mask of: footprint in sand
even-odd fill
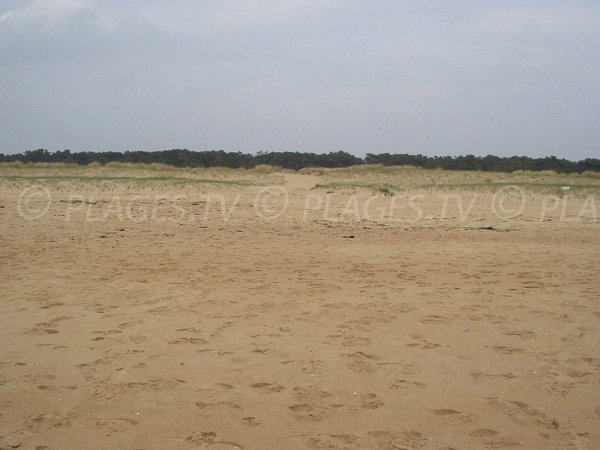
[[[391,322],[397,319],[397,315],[386,314],[388,315],[368,316],[364,316],[354,320],[349,321],[350,324],[367,326],[371,326],[381,324],[386,324]]]
[[[306,446],[310,448],[325,449],[332,449],[349,448],[346,446],[351,446],[361,448],[365,448],[359,444],[362,438],[360,436],[344,434],[319,434],[317,435],[308,437],[305,441]],[[306,438],[306,435],[301,436]]]
[[[265,392],[280,392],[284,390],[285,388],[281,385],[264,382],[259,382],[257,383],[251,384],[250,387],[254,389],[259,389]]]
[[[203,345],[209,343],[206,340],[198,337],[181,337],[183,338],[179,338],[168,341],[169,344],[199,344]]]
[[[454,415],[460,414],[460,411],[459,411],[452,409],[436,409],[431,411],[437,415],[443,416]]]
[[[325,406],[315,404],[311,403],[298,403],[300,404],[295,404],[288,407],[294,414],[297,420],[322,421],[329,412],[329,408]]]
[[[487,348],[491,348],[496,351],[500,353],[507,354],[524,353],[524,350],[520,348],[516,347],[508,346],[496,346],[492,347],[485,347]]]
[[[191,327],[193,328],[185,328],[177,329],[174,331],[179,332],[188,332],[196,334],[201,333],[204,331],[196,328]]]
[[[536,336],[534,332],[529,330],[510,330],[505,332],[502,334],[509,336],[516,336],[522,339],[523,340],[530,340],[535,338]]]
[[[25,334],[35,334],[39,335],[52,334],[56,334],[60,332],[56,329],[45,327],[50,324],[37,324],[37,326],[26,331]]]
[[[420,349],[423,350],[429,350],[441,347],[441,345],[439,344],[433,343],[428,341],[424,339],[423,339],[419,342],[406,344],[407,346]]]
[[[369,432],[368,435],[371,439],[375,440],[377,447],[384,449],[400,449],[409,448],[418,449],[424,447],[428,440],[419,432],[411,430],[402,432],[374,431]]]
[[[110,335],[117,334],[121,334],[124,332],[120,330],[109,330],[105,331],[99,330],[95,330],[97,331],[93,331],[93,334],[100,334],[105,336]]]
[[[495,430],[489,429],[482,428],[471,431],[469,434],[472,437],[480,439],[483,444],[488,448],[499,448],[514,447],[519,445],[519,442],[514,438],[507,436],[503,435],[499,432]]]
[[[227,408],[239,410],[243,409],[241,406],[232,402],[225,401],[221,401],[221,402],[210,403],[202,402],[195,402],[195,406],[199,408],[199,409],[216,408],[226,407]]]
[[[48,382],[56,380],[57,376],[50,374],[25,374],[23,377],[24,382],[33,383]]]
[[[253,427],[260,425],[261,421],[256,417],[253,416],[243,417],[242,420],[243,424]]]
[[[465,423],[470,423],[475,422],[476,418],[473,414],[464,413],[460,411],[452,409],[435,409],[431,411],[436,415],[446,417],[450,419],[457,419]]]
[[[425,388],[426,384],[415,381],[412,381],[404,379],[399,379],[394,382],[390,387],[392,389],[408,389],[413,387],[420,388]]]
[[[106,429],[108,437],[115,433],[122,433],[128,431],[131,427],[139,424],[139,422],[135,420],[127,418],[95,418],[95,425],[102,428]]]
[[[233,447],[242,449],[245,447],[238,443],[225,440],[219,438],[215,432],[211,431],[209,432],[194,432],[187,436],[186,440],[191,443],[203,447],[217,445],[233,446]]]
[[[49,413],[29,417],[26,421],[26,428],[31,430],[38,431],[43,429],[46,430],[54,430],[71,427],[71,422],[69,417],[62,416],[57,414]]]
[[[147,336],[139,335],[135,335],[133,336],[129,336],[129,340],[135,344],[140,344],[144,343],[147,339]]]
[[[378,399],[377,395],[373,393],[368,393],[364,395],[363,395],[361,399],[361,408],[364,409],[377,409],[384,406],[384,402]]]
[[[371,340],[367,337],[348,335],[337,334],[333,335],[326,336],[335,342],[339,342],[343,347],[365,346],[370,345]]]
[[[41,306],[40,305],[40,309],[50,309],[55,307],[59,307],[64,305],[64,303],[60,302],[49,302],[51,303],[47,303]]]
[[[549,417],[542,411],[533,408],[526,403],[519,401],[502,402],[494,398],[488,399],[488,404],[493,408],[501,412],[512,419],[520,423],[525,424],[533,422],[549,430],[557,430],[560,425],[557,419]]]
[[[503,378],[506,380],[517,378],[516,375],[513,374],[509,372],[505,373],[497,374],[487,373],[483,373],[475,371],[473,371],[472,373],[471,371],[471,376],[476,379],[480,377],[498,377]]]
[[[285,365],[290,364],[294,364],[300,367],[300,369],[303,373],[311,375],[311,376],[316,375],[323,374],[325,370],[324,369],[324,361],[320,360],[285,360],[280,363]]]
[[[376,356],[362,352],[358,351],[351,354],[347,354],[341,355],[349,360],[348,367],[351,370],[358,373],[371,373],[377,371],[378,367],[374,360],[378,359]]]
[[[142,320],[139,320],[135,321],[125,322],[118,325],[118,328],[121,329],[126,329],[139,324],[143,324],[145,322]]]
[[[434,324],[446,324],[450,323],[450,319],[448,317],[440,315],[427,315],[420,320],[421,323]]]
[[[331,397],[333,395],[319,388],[313,384],[307,384],[305,385],[299,385],[295,386],[292,390],[292,394],[294,397],[296,399],[303,402],[315,401]]]

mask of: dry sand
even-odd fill
[[[376,207],[419,191],[427,217],[403,221],[355,219],[352,212],[335,222],[354,190],[335,190],[331,216],[323,217],[315,196],[326,197],[329,188],[311,189],[321,178],[314,174],[273,173],[248,177],[256,185],[154,183],[150,187],[72,181],[3,180],[0,186],[0,315],[0,448],[55,449],[114,448],[126,449],[207,448],[287,449],[292,448],[498,448],[591,449],[600,447],[600,303],[600,224],[588,214],[576,220],[586,199],[573,196],[561,221],[559,207],[540,220],[541,197],[532,197],[518,216],[504,221],[491,212],[492,193],[483,191],[464,221],[452,204],[442,218],[443,199],[433,192],[416,190],[374,200]],[[177,203],[197,217],[179,216],[167,204],[153,220],[120,219],[114,192],[130,198],[135,195],[189,195]],[[24,220],[16,206],[24,186],[46,185],[54,198],[46,215],[36,220]],[[275,181],[287,190],[289,203],[283,215],[268,220],[256,214],[256,192]],[[207,195],[222,195],[228,216],[224,220],[220,202],[214,203],[205,217]],[[275,212],[279,198],[275,190],[265,201]],[[357,190],[361,208],[372,192]],[[314,210],[303,216],[308,195]],[[136,207],[154,203],[140,199]]]

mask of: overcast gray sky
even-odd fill
[[[385,152],[398,153],[557,156],[573,159],[600,157],[600,1],[415,0],[310,0],[203,1],[63,0],[0,0],[0,152],[11,153],[35,148],[83,150],[154,150],[177,148],[254,152],[286,150],[320,152],[343,150],[358,154]]]

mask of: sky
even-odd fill
[[[370,153],[395,153],[555,156],[576,160],[600,156],[600,2],[596,0],[452,0],[256,0],[252,1],[160,0],[0,0],[0,153],[14,153],[37,148],[78,151],[190,149],[194,150],[327,152],[342,150],[361,156]]]

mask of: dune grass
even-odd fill
[[[517,186],[528,192],[539,194],[564,194],[562,187],[569,186],[569,193],[579,196],[600,193],[600,174],[593,173],[571,174],[559,174],[555,172],[533,172],[521,171],[510,173],[466,171],[427,170],[413,167],[369,165],[338,169],[318,169],[304,171],[305,173],[318,176],[319,180],[313,189],[346,190],[362,189],[386,195],[396,192],[403,192],[411,190],[440,191],[459,191],[494,192],[505,186]]]
[[[412,190],[445,191],[494,192],[505,186],[517,186],[528,192],[539,194],[564,194],[562,186],[570,186],[569,194],[580,196],[600,193],[600,173],[560,174],[551,171],[539,172],[518,171],[510,173],[463,171],[430,170],[409,166],[362,165],[343,168],[306,168],[295,173],[314,178],[314,189],[345,190],[363,189],[387,196]],[[55,184],[74,183],[91,187],[94,183],[106,190],[113,186],[160,189],[161,186],[173,186],[182,185],[234,187],[280,185],[284,184],[286,173],[276,166],[259,166],[253,169],[207,168],[185,168],[156,164],[109,163],[105,165],[97,164],[86,165],[37,163],[33,164],[0,163],[0,181],[19,184],[42,181]]]
[[[33,181],[56,182],[97,183],[108,182],[142,184],[205,184],[239,186],[279,185],[283,183],[283,176],[277,175],[275,170],[262,167],[256,169],[200,168],[184,168],[155,164],[126,164],[112,163],[104,165],[92,164],[85,166],[70,164],[0,164],[0,180],[29,182]]]
[[[150,182],[195,183],[207,183],[246,186],[259,185],[249,180],[206,179],[202,178],[161,177],[160,176],[150,177],[114,176],[85,176],[63,175],[47,176],[41,175],[37,176],[33,175],[0,175],[0,179],[13,180],[44,181],[80,181],[87,182],[110,181]]]

